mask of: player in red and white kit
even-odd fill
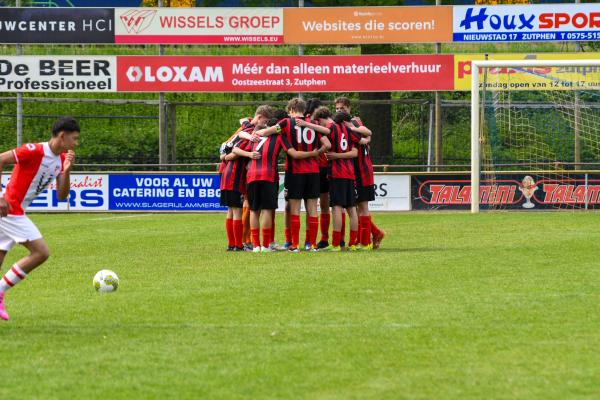
[[[78,143],[80,128],[77,122],[71,118],[60,118],[53,126],[51,139],[46,143],[28,144],[0,154],[0,176],[4,166],[15,164],[10,180],[0,200],[0,266],[8,251],[16,244],[20,244],[29,250],[29,254],[15,263],[0,281],[0,319],[8,320],[9,316],[5,308],[4,301],[6,292],[26,277],[29,273],[48,259],[49,249],[40,232],[33,222],[24,213],[31,202],[56,179],[57,183],[57,198],[62,201],[68,198],[70,187],[70,173],[73,167],[75,158],[74,148]]]

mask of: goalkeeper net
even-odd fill
[[[542,209],[600,208],[600,173],[594,173],[600,166],[600,60],[565,60],[557,61],[522,60],[518,61],[473,61],[471,132],[472,212],[482,209],[531,208]]]

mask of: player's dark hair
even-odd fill
[[[330,118],[332,114],[328,108],[324,106],[321,106],[317,108],[314,113],[314,118],[317,119],[325,119]]]
[[[268,105],[261,105],[256,109],[255,114],[255,115],[259,115],[268,119],[272,118],[273,116],[273,112],[272,108]]]
[[[347,107],[351,107],[351,105],[350,100],[346,97],[342,96],[335,99],[334,102],[335,105],[340,104]]]
[[[276,125],[278,123],[279,119],[275,118],[273,118],[269,119],[266,123],[267,127],[270,127]]]
[[[311,117],[315,110],[323,105],[322,101],[318,98],[313,98],[308,101],[306,111],[304,116]]]
[[[74,118],[70,117],[60,117],[54,124],[52,130],[52,136],[56,136],[63,131],[67,133],[76,132],[80,132],[80,126]]]
[[[293,98],[288,102],[287,107],[288,112],[292,111],[297,113],[304,114],[306,110],[306,102],[303,100],[299,98]]]
[[[273,117],[278,120],[278,121],[289,117],[289,115],[286,110],[282,109],[276,109],[275,111],[274,109]]]
[[[339,111],[333,116],[333,120],[338,124],[340,124],[343,122],[348,121],[348,123],[351,119],[351,115],[343,111]]]

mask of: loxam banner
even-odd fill
[[[283,44],[283,8],[262,8],[258,7],[238,8],[221,8],[200,7],[196,8],[115,8],[115,43],[145,44],[150,43],[205,44]]]
[[[600,3],[591,4],[560,4],[526,5],[474,6],[453,6],[453,42],[502,42],[525,41],[595,41],[600,39]]]
[[[482,177],[480,184],[480,209],[504,209],[525,210],[579,208],[588,209],[600,209],[600,174],[589,174],[549,173],[524,172],[520,173],[497,173],[492,180]],[[465,174],[441,175],[412,175],[412,208],[416,210],[469,210],[471,205],[471,184],[470,175]]]
[[[118,56],[117,82],[118,91],[147,92],[290,92],[390,91],[420,91],[453,90],[453,55],[386,55],[382,56],[234,56]]]
[[[116,63],[117,57],[110,56],[0,56],[0,92],[116,92]]]
[[[284,9],[284,43],[289,44],[302,44],[399,43],[452,42],[452,6],[441,6],[439,7],[355,7],[289,8]]]
[[[499,89],[511,87],[515,87],[519,90],[545,90],[592,89],[597,90],[600,86],[600,66],[564,66],[563,67],[507,68],[503,67],[489,68],[484,77],[484,70],[480,68],[480,88],[486,80],[486,89]],[[592,59],[600,59],[600,52],[586,52],[584,53],[549,53],[493,54],[463,54],[454,56],[455,90],[460,91],[471,91],[472,61],[477,60],[565,60]],[[568,85],[567,82],[572,82],[573,86]]]
[[[0,7],[0,43],[60,43],[71,44],[94,43],[114,43],[114,8],[8,8]]]

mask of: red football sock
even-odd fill
[[[320,223],[321,237],[321,241],[328,241],[329,237],[328,233],[330,221],[330,214],[328,213],[321,213],[320,216]]]
[[[292,241],[291,233],[291,229],[289,228],[285,228],[284,232],[285,236],[285,242],[287,243],[291,243]]]
[[[272,229],[270,228],[264,228],[262,229],[263,241],[263,247],[268,248],[272,234]]]
[[[290,215],[290,225],[292,240],[292,247],[293,247],[297,248],[299,244],[300,226],[300,216],[298,215]]]
[[[251,234],[253,247],[259,247],[260,245],[260,235],[258,227],[257,229],[251,229]]]
[[[370,226],[372,235],[380,235],[381,233],[380,229],[372,222],[372,218],[370,216]]]
[[[307,227],[307,229],[305,231],[305,239],[304,243],[311,243],[310,240],[310,226],[308,222]]]
[[[243,223],[241,219],[239,220],[233,220],[233,229],[234,233],[235,245],[236,247],[241,248],[243,245]]]
[[[359,233],[360,231],[360,241],[362,245],[367,246],[371,243],[371,217],[369,216],[364,216],[359,218],[363,221],[361,222]]]
[[[227,236],[228,246],[231,247],[235,245],[235,241],[233,227],[233,219],[231,218],[226,218],[226,232]]]
[[[352,230],[350,232],[349,246],[352,246],[358,244],[358,231]]]
[[[346,219],[346,215],[344,212],[342,215],[342,225],[340,233],[341,233],[341,240],[343,241],[345,237]]]
[[[334,230],[332,236],[332,246],[336,246],[334,247],[340,246],[341,238],[341,232],[337,231]]]
[[[316,247],[316,239],[319,226],[318,217],[309,217],[309,225],[308,236],[308,240],[312,246]]]

